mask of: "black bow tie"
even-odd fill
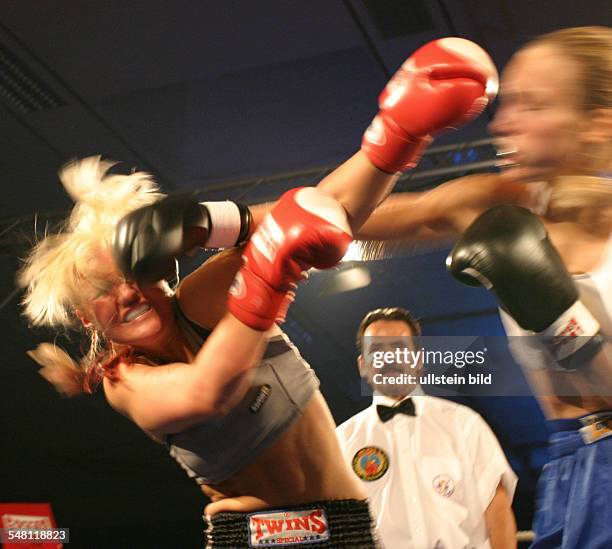
[[[411,398],[407,398],[397,405],[391,407],[384,405],[379,404],[376,408],[379,417],[382,422],[386,422],[393,418],[396,414],[400,413],[412,416],[416,416],[415,408],[414,403]]]

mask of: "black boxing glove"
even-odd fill
[[[556,250],[548,238],[547,231],[537,216],[524,208],[508,205],[494,207],[480,215],[468,228],[447,258],[447,266],[452,275],[465,284],[476,286],[481,285],[494,290],[502,306],[516,321],[524,329],[536,332],[561,366],[574,369],[577,363],[575,353],[582,349],[581,360],[586,361],[598,351],[603,339],[599,333],[599,323],[578,299],[578,292],[572,278]]]
[[[170,195],[155,203],[138,209],[124,216],[118,223],[115,229],[112,247],[116,263],[125,276],[143,282],[153,282],[165,278],[175,270],[176,258],[197,247],[221,248],[230,247],[243,243],[250,233],[251,215],[248,207],[231,202],[198,202],[195,192]]]

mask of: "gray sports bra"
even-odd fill
[[[217,484],[231,476],[251,462],[256,455],[276,441],[298,417],[318,388],[319,383],[313,371],[301,357],[297,349],[285,335],[271,337],[257,370],[251,386],[243,400],[225,416],[196,425],[182,432],[166,436],[165,442],[171,454],[192,479],[199,484]],[[186,317],[177,305],[177,318],[180,326],[190,342],[199,342],[200,347],[210,333]]]

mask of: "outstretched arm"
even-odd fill
[[[355,235],[360,240],[392,240],[397,239],[415,241],[449,240],[459,236],[481,212],[497,204],[517,201],[520,190],[519,186],[510,186],[502,184],[497,175],[488,173],[469,176],[447,182],[429,191],[395,193],[388,197],[372,214]]]
[[[325,192],[337,200],[346,210],[351,228],[353,232],[358,229],[377,206],[389,195],[398,179],[398,174],[389,174],[375,167],[367,157],[363,151],[359,151],[319,182],[317,188]],[[271,202],[253,205],[249,207],[252,214],[252,231],[262,221],[267,213],[271,210],[275,203]]]
[[[510,204],[518,202],[521,194],[524,190],[520,185],[503,183],[497,174],[485,173],[472,175],[449,181],[431,190],[422,192],[404,192],[391,194],[375,209],[355,234],[355,238],[361,240],[383,241],[398,240],[413,242],[432,242],[451,241],[458,237],[484,210],[499,204]],[[268,203],[251,206],[254,223],[258,224],[275,203]]]
[[[357,232],[375,208],[387,197],[396,181],[396,177],[384,175],[408,171],[416,166],[424,149],[430,144],[436,134],[459,127],[479,114],[497,92],[498,78],[496,69],[486,52],[472,42],[458,38],[445,38],[427,43],[407,59],[379,95],[379,111],[363,135],[361,151],[322,181],[319,186],[339,201],[347,211],[353,232]]]
[[[397,180],[397,174],[411,169],[417,164],[424,149],[432,141],[433,136],[450,128],[456,128],[475,117],[494,96],[497,88],[497,72],[487,54],[474,43],[456,38],[448,38],[430,42],[415,52],[400,68],[381,93],[379,100],[380,110],[363,136],[362,149],[319,183],[319,187],[340,202],[347,212],[353,233],[358,232],[371,214],[391,192]],[[373,237],[389,232],[388,226],[380,225],[380,214],[372,222]],[[431,224],[444,223],[442,219],[430,219]],[[419,227],[424,216],[409,227]],[[407,201],[411,206],[412,196]]]

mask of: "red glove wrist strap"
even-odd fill
[[[239,320],[252,328],[263,331],[268,329],[272,326],[283,303],[287,292],[274,289],[270,285],[247,269],[243,268],[238,272],[229,292],[228,303],[228,310]]]

